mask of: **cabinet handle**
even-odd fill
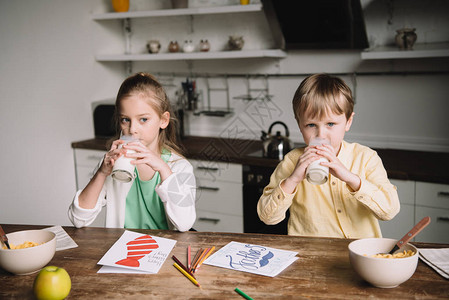
[[[98,161],[98,160],[102,159],[102,156],[98,157],[100,156],[92,155],[90,155],[86,158],[89,160],[94,160]]]
[[[216,224],[221,221],[220,220],[220,219],[211,218],[201,217],[200,216],[199,221],[201,221],[210,222]]]
[[[212,187],[202,186],[198,186],[198,189],[203,190],[219,191],[219,188],[217,187]]]
[[[215,167],[210,167],[198,166],[197,169],[200,170],[216,171],[217,171],[220,169]]]
[[[437,221],[445,222],[449,222],[449,217],[437,217]]]
[[[437,195],[440,197],[449,197],[449,192],[441,191],[440,193],[439,191]]]

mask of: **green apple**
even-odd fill
[[[33,288],[34,294],[38,300],[44,299],[53,300],[59,300],[63,299],[67,297],[71,289],[71,280],[69,275],[65,269],[59,267],[53,266],[47,266],[42,269],[37,275],[34,281]]]

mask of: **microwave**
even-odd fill
[[[116,135],[117,130],[114,122],[115,106],[114,104],[101,102],[92,104],[93,114],[93,118],[94,130],[95,138],[110,138]]]

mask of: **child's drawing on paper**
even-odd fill
[[[126,242],[127,248],[127,258],[117,261],[116,264],[131,267],[139,267],[140,265],[139,260],[147,254],[151,253],[155,249],[159,248],[158,244],[152,237],[148,235],[144,235],[133,240],[127,243]]]
[[[209,257],[204,263],[207,264],[230,269],[274,277],[297,259],[296,252],[282,250],[258,245],[246,244],[235,242],[231,242]]]
[[[137,271],[142,271],[150,273],[157,273],[169,255],[177,241],[175,240],[168,239],[130,231],[126,230],[123,234],[106,253],[98,263],[99,265],[114,267],[117,269],[125,269]]]
[[[240,269],[242,268],[250,270],[256,270],[269,264],[269,260],[275,256],[270,250],[266,255],[261,255],[268,250],[264,247],[255,245],[250,245],[248,244],[244,246],[246,249],[238,251],[235,255],[234,260],[232,255],[226,255],[227,258],[229,258],[229,266],[234,269]]]

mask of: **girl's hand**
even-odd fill
[[[135,160],[130,163],[138,166],[139,174],[143,180],[148,180],[152,178],[155,172],[160,172],[162,181],[166,178],[172,173],[169,167],[162,159],[159,154],[149,149],[140,142],[133,142],[126,144],[123,148],[127,150],[134,150],[136,153],[126,153],[125,156],[131,158],[135,158]]]
[[[317,146],[317,154],[321,156],[326,158],[329,162],[321,162],[321,165],[329,167],[329,172],[334,176],[345,182],[355,191],[359,190],[361,182],[359,176],[349,171],[341,162],[336,156],[335,151],[332,146],[328,145],[324,145],[320,146]]]
[[[99,170],[103,175],[109,176],[112,172],[113,167],[115,162],[119,157],[125,153],[125,150],[121,149],[118,148],[120,144],[121,144],[125,143],[121,140],[117,140],[112,143],[110,150],[105,154],[103,162]]]

